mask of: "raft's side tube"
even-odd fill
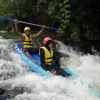
[[[47,77],[48,79],[50,76],[49,72],[46,71],[41,68],[41,66],[36,64],[26,56],[18,46],[16,43],[16,51],[20,56],[22,60],[23,62],[24,60],[24,63],[28,66],[30,70],[37,73],[38,75]]]

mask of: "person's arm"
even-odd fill
[[[41,35],[44,30],[45,26],[43,27],[42,28],[38,33],[32,35],[32,38],[35,38]]]
[[[40,59],[41,65],[45,70],[45,63],[44,58],[45,60],[44,55],[44,51],[41,47],[40,49]]]
[[[24,33],[20,34],[20,40],[22,44],[24,40],[24,34],[22,34]]]

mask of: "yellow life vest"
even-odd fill
[[[53,61],[53,50],[51,48],[50,51],[45,47],[41,47],[44,51],[44,59],[46,60],[44,60],[46,64],[51,65]]]
[[[24,39],[23,44],[23,48],[32,48],[32,40],[30,34],[28,37],[25,33],[24,35]]]

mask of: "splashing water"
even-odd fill
[[[61,44],[61,46],[60,50],[64,51],[65,53],[69,55],[69,57],[63,57],[61,60],[62,66],[66,66],[75,68],[77,72],[79,77],[75,78],[76,79],[68,78],[63,78],[59,76],[55,76],[50,78],[51,79],[45,79],[42,77],[41,77],[34,73],[30,72],[27,68],[23,63],[20,58],[16,53],[14,49],[14,45],[13,40],[7,40],[0,38],[0,89],[1,87],[4,91],[5,92],[0,95],[0,98],[4,98],[4,100],[8,99],[9,100],[100,100],[100,98],[96,96],[91,93],[89,88],[91,88],[93,84],[100,89],[99,81],[100,77],[100,57],[96,55],[81,55],[81,54],[74,51],[71,48],[67,47],[63,44]],[[1,92],[1,88],[0,90]]]

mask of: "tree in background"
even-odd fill
[[[82,40],[99,40],[100,38],[100,27],[99,29],[100,23],[100,2],[99,0],[62,0],[25,0],[0,0],[0,15],[3,16],[13,16],[18,19],[29,21],[30,20],[25,20],[28,19],[33,20],[34,23],[43,24],[51,26],[53,25],[54,27],[57,26],[61,32],[62,33],[58,34],[61,39],[65,42],[70,40],[75,40],[75,41],[80,39]],[[84,41],[82,42],[84,45]]]
[[[70,4],[69,0],[62,0],[64,1],[60,0],[51,0],[48,5],[48,15],[50,16],[51,22],[55,24],[56,23],[58,23],[60,32],[62,32],[60,34],[61,38],[63,36],[66,40],[69,36],[69,33],[71,33],[70,26],[70,19],[71,15],[70,10]]]

